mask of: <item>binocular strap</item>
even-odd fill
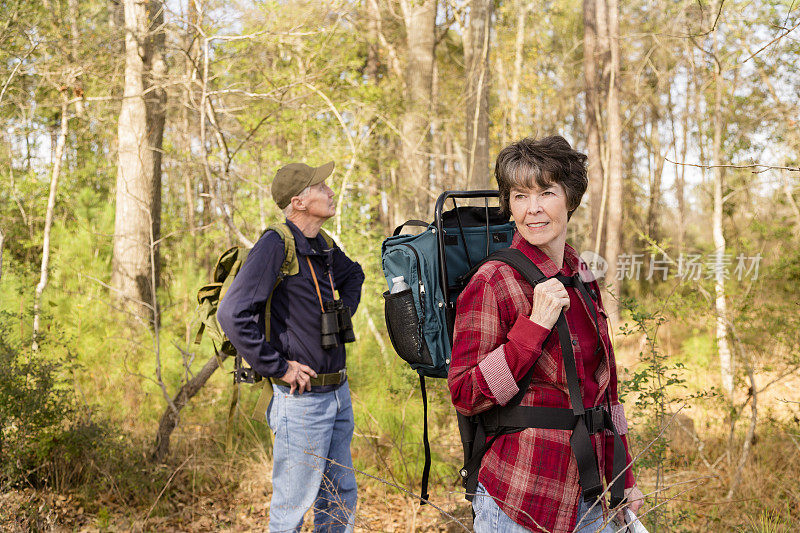
[[[315,273],[315,271],[308,256],[305,256],[312,276],[322,312],[324,313],[325,311],[318,282]],[[335,291],[333,282],[330,270],[329,269],[328,275],[332,293],[332,297]]]

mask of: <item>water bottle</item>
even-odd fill
[[[401,292],[405,290],[410,289],[410,287],[405,281],[403,276],[392,277],[392,282],[393,284],[390,293],[393,294]]]

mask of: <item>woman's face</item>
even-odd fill
[[[564,189],[560,184],[556,183],[542,189],[535,187],[531,189],[524,189],[512,188],[510,192],[509,206],[517,228],[523,238],[533,245],[538,247],[551,258],[561,257],[566,239],[567,222],[568,218],[567,199]]]

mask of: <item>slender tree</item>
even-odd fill
[[[159,0],[144,1],[124,0],[125,28],[125,76],[123,97],[118,122],[118,161],[116,191],[116,210],[111,283],[115,297],[124,300],[134,314],[149,320],[153,317],[154,296],[151,292],[151,278],[153,269],[158,274],[158,252],[152,250],[160,236],[161,182],[161,156],[165,114],[166,92],[161,84],[166,70],[164,58],[163,5]],[[151,258],[155,258],[155,265],[151,265]]]
[[[516,21],[516,29],[514,49],[514,65],[508,109],[508,123],[510,131],[511,139],[515,141],[521,137],[520,124],[520,88],[523,69],[524,50],[527,31],[526,22],[533,5],[526,0],[517,0],[516,5],[517,18]]]
[[[623,193],[622,166],[623,161],[622,144],[622,120],[620,106],[620,57],[618,11],[617,0],[607,0],[608,39],[610,44],[610,70],[608,86],[608,133],[607,137],[608,149],[608,165],[607,169],[608,191],[608,218],[606,244],[604,257],[608,262],[607,281],[616,284],[618,258],[621,248],[621,235],[623,207],[622,203]],[[615,298],[607,298],[605,304],[613,325],[619,321],[619,307]],[[618,299],[620,295],[618,286],[615,292]]]
[[[491,180],[489,169],[489,126],[488,99],[490,82],[489,63],[491,24],[494,4],[493,0],[470,0],[469,24],[464,34],[464,45],[466,96],[466,125],[467,159],[466,177],[467,188],[487,188]]]
[[[33,351],[38,351],[38,344],[40,328],[41,298],[48,283],[51,245],[51,231],[53,224],[56,198],[68,130],[68,103],[64,95],[61,109],[59,134],[56,145],[50,184],[43,236],[42,255],[40,270],[40,279],[35,288],[32,345]]]
[[[405,108],[401,121],[400,178],[398,194],[405,199],[409,213],[419,218],[427,216],[431,197],[429,181],[429,134],[435,39],[436,0],[425,0],[421,2],[401,0],[401,4],[406,34],[405,93]],[[395,219],[393,226],[400,222]]]
[[[592,241],[596,253],[600,253],[600,239],[601,223],[600,214],[603,191],[603,183],[604,177],[601,148],[600,129],[600,91],[597,66],[602,57],[598,53],[597,16],[596,0],[584,0],[583,5],[584,39],[583,43],[585,92],[585,129],[588,159],[589,201],[591,212]]]
[[[728,342],[728,314],[725,287],[725,273],[723,269],[726,243],[723,227],[723,202],[724,174],[721,166],[723,129],[722,109],[723,89],[723,80],[718,41],[719,25],[717,25],[712,33],[712,47],[714,95],[713,114],[712,170],[714,181],[712,228],[716,269],[714,273],[716,325],[716,338],[719,357],[722,385],[728,396],[732,398],[734,387],[734,367],[733,355]]]

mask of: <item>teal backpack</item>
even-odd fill
[[[421,504],[428,499],[427,489],[431,458],[427,427],[427,399],[424,377],[446,377],[449,367],[457,298],[482,263],[491,260],[501,261],[511,266],[532,286],[547,279],[531,260],[518,250],[509,248],[515,227],[499,209],[488,207],[488,198],[499,196],[497,191],[447,191],[438,198],[432,224],[411,220],[397,228],[394,235],[384,241],[382,248],[383,270],[390,288],[392,278],[402,275],[410,287],[400,292],[384,292],[387,329],[394,348],[419,374],[423,402],[425,463],[422,480]],[[613,482],[610,487],[612,508],[623,502],[625,452],[623,444],[610,416],[610,410],[600,405],[584,410],[567,323],[562,312],[556,325],[569,385],[572,408],[560,409],[518,406],[531,383],[534,367],[518,382],[519,391],[504,407],[497,406],[482,414],[470,417],[457,413],[465,461],[460,473],[468,500],[472,500],[477,486],[478,474],[483,456],[499,436],[534,427],[571,430],[570,443],[578,466],[579,480],[585,496],[599,497],[603,490],[589,434],[610,431],[614,437]],[[598,295],[589,291],[579,277],[555,276],[566,286],[575,286],[590,309]],[[485,207],[457,207],[454,198],[484,198]],[[405,225],[424,226],[424,232],[413,236],[400,234]],[[454,208],[446,213],[442,211],[446,199],[452,199]]]
[[[489,199],[498,197],[498,191],[479,190],[475,191],[446,191],[437,199],[433,223],[428,223],[418,220],[409,220],[396,228],[393,235],[382,243],[382,268],[390,290],[384,293],[386,326],[392,345],[396,351],[419,375],[424,417],[423,440],[425,459],[422,481],[421,502],[428,500],[427,488],[431,462],[427,423],[427,397],[425,377],[446,378],[449,368],[457,298],[468,282],[470,270],[490,254],[510,246],[515,226],[497,207],[489,207]],[[411,288],[391,294],[392,279],[400,275]],[[484,199],[483,207],[460,206],[455,203],[457,199]],[[403,234],[403,229],[409,226],[423,227],[423,231],[417,235]],[[443,211],[447,200],[452,200],[453,210]]]

